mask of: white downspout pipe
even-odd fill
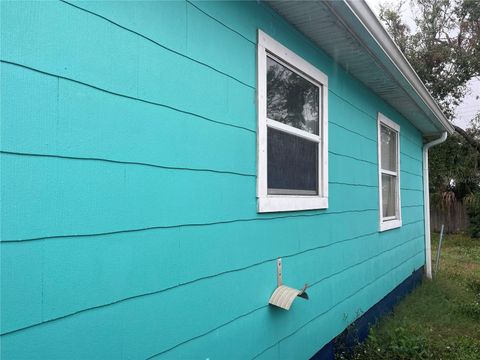
[[[423,147],[423,169],[424,201],[424,223],[425,243],[426,261],[425,265],[426,267],[425,271],[427,279],[432,279],[431,249],[431,243],[430,220],[430,207],[429,184],[429,177],[428,154],[428,150],[432,147],[445,141],[447,137],[447,133],[446,131],[442,133],[441,137],[430,142],[425,144]]]

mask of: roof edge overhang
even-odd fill
[[[364,0],[317,1],[285,1],[267,0],[270,6],[276,11],[288,22],[297,28],[305,35],[331,56],[352,75],[357,78],[415,125],[425,138],[433,138],[445,131],[452,135],[454,128],[445,116],[440,108],[401,51],[389,35],[378,19]],[[339,32],[334,44],[330,38],[332,33],[326,34],[325,22],[332,23],[336,24],[334,30]],[[363,63],[357,60],[360,50]],[[369,70],[365,71],[365,63],[370,64]],[[375,72],[381,73],[383,77],[375,77]],[[389,89],[396,89],[392,94]],[[350,44],[355,44],[349,49]]]
[[[402,52],[375,15],[365,1],[345,0],[344,3],[357,18],[362,25],[372,36],[401,74],[408,82],[422,102],[427,106],[441,126],[440,131],[446,131],[450,134],[454,133],[454,128],[445,116],[437,103],[433,98]]]

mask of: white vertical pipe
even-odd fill
[[[430,218],[429,176],[428,157],[428,150],[432,147],[445,141],[447,137],[447,132],[443,132],[440,138],[434,140],[430,142],[425,144],[423,148],[423,168],[424,202],[424,221],[425,243],[426,260],[425,264],[426,268],[425,271],[427,279],[432,279],[432,270],[431,247]]]

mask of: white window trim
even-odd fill
[[[381,113],[378,113],[377,126],[377,130],[378,136],[377,140],[378,144],[378,174],[379,196],[379,231],[384,231],[401,227],[402,225],[402,218],[400,190],[400,126]],[[382,170],[381,165],[381,125],[384,125],[397,132],[397,173],[386,170]],[[398,214],[394,217],[383,217],[382,180],[382,173],[392,175],[396,175],[397,179],[396,186],[396,201],[397,207],[396,212]]]
[[[328,208],[328,77],[318,69],[260,30],[258,30],[257,63],[257,104],[258,118],[257,141],[257,185],[258,213],[320,209]],[[267,125],[291,134],[319,142],[318,161],[318,180],[319,184],[318,195],[307,195],[303,196],[293,195],[268,195],[267,170]],[[279,59],[281,63],[290,67],[313,83],[317,83],[321,90],[321,102],[319,132],[318,136],[267,118],[267,112],[266,95],[267,91],[266,74],[266,59],[268,53],[275,59]]]

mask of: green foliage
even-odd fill
[[[478,170],[478,164],[480,160],[480,154],[476,151],[466,142],[464,138],[454,133],[440,146],[433,147],[429,153],[429,163],[430,191],[433,197],[432,204],[442,202],[448,206],[448,199],[447,194],[452,191],[455,199],[461,200],[466,196],[478,190],[480,182],[480,173]]]
[[[358,359],[380,359],[389,358],[401,360],[426,359],[431,358],[431,349],[429,349],[427,338],[423,335],[413,334],[408,330],[400,325],[390,333],[388,333],[384,336],[381,336],[374,331],[371,332],[368,345],[364,347],[362,356],[359,356]],[[390,358],[388,354],[393,354]]]
[[[440,271],[433,281],[426,281],[395,309],[393,315],[381,320],[377,326],[373,327],[366,342],[357,345],[353,353],[345,352],[337,355],[337,359],[354,360],[372,360],[443,359],[480,360],[480,242],[460,235],[445,237]],[[433,235],[433,254],[435,254],[439,235]]]
[[[405,2],[399,2],[393,6],[385,6],[381,8],[380,17],[387,29],[430,92],[439,104],[448,118],[453,118],[455,108],[462,100],[466,94],[468,81],[480,75],[480,0],[412,0],[409,2],[414,14],[415,28],[411,29],[402,21],[401,12]],[[429,165],[430,173],[431,204],[445,208],[453,204],[454,200],[462,200],[468,195],[479,191],[480,177],[479,167],[480,159],[479,152],[462,136],[456,134],[449,137],[446,142],[431,149]],[[480,141],[480,112],[472,123],[466,134],[474,143]],[[473,225],[472,231],[480,234],[480,210],[471,206],[470,210],[474,217],[479,217],[477,225]]]
[[[411,64],[428,89],[449,117],[453,117],[453,111],[463,98],[467,90],[466,85],[469,80],[480,75],[480,2],[476,0],[413,0],[409,2],[414,11],[415,30],[410,29],[402,20],[400,13],[405,2],[398,2],[396,6],[386,7],[381,7],[380,18],[385,24],[388,31]]]

